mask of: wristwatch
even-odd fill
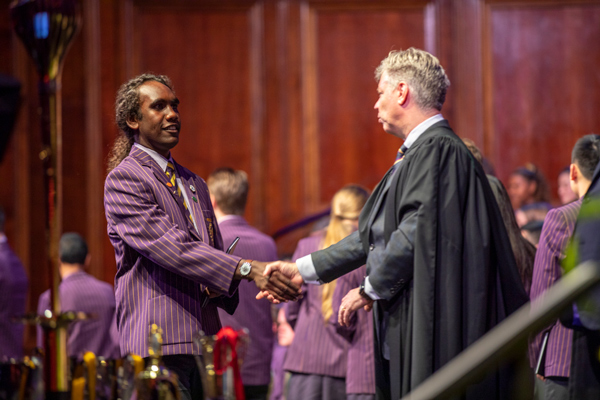
[[[251,260],[245,260],[240,267],[240,273],[242,277],[242,278],[247,279],[251,271],[252,267],[251,262],[253,261]]]
[[[369,296],[365,291],[365,283],[366,277],[361,283],[359,287],[359,295],[366,299],[367,300],[372,301],[373,299],[369,297]]]

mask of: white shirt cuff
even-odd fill
[[[319,279],[310,254],[300,258],[296,260],[296,264],[299,272],[303,279],[305,283],[310,284],[320,284],[322,283]]]
[[[364,291],[371,299],[376,300],[380,300],[381,298],[375,291],[371,284],[370,283],[368,275],[365,279],[364,286]]]

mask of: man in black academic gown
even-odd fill
[[[375,189],[360,215],[359,231],[334,245],[291,263],[277,262],[265,271],[280,270],[295,282],[319,283],[328,282],[366,263],[367,275],[361,286],[349,292],[342,302],[339,318],[342,324],[347,324],[352,314],[361,307],[373,308],[376,330],[376,374],[378,399],[398,398],[409,392],[525,302],[527,297],[521,283],[504,225],[484,171],[440,113],[450,81],[436,58],[423,50],[392,51],[376,70],[379,96],[375,108],[385,131],[404,140],[396,162]],[[478,384],[468,388],[466,399],[511,399],[510,386],[506,385],[504,371],[490,374]]]

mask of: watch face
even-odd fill
[[[240,270],[240,272],[242,276],[246,276],[250,273],[251,269],[251,264],[247,262],[244,262],[241,267]]]

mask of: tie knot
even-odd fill
[[[167,165],[166,174],[169,176],[171,176],[171,174],[174,174],[174,165],[170,162],[168,162]]]

